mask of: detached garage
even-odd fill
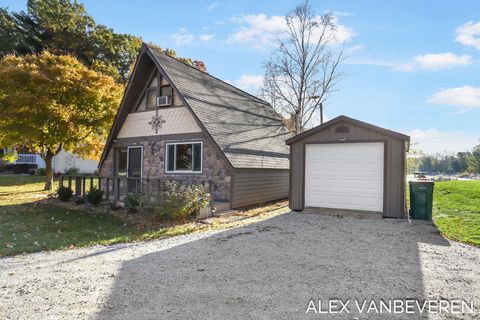
[[[341,116],[285,141],[290,147],[290,209],[300,211],[307,207],[314,207],[373,212],[381,213],[384,217],[403,218],[405,214],[405,165],[406,153],[410,139],[409,136],[379,127],[344,116]]]

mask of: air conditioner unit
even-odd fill
[[[158,107],[165,106],[169,106],[170,104],[170,97],[168,96],[160,96],[162,97],[157,97],[157,105]]]

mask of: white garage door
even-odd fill
[[[305,190],[305,206],[374,211],[383,212],[384,149],[384,143],[345,143],[323,144],[306,144]]]

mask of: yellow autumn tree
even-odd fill
[[[18,57],[11,54],[0,59],[0,145],[5,147],[16,146],[25,146],[33,152],[39,153],[46,164],[46,177],[45,190],[51,190],[53,181],[52,158],[62,150],[70,151],[85,158],[98,159],[120,101],[122,95],[123,87],[115,82],[112,78],[89,69],[72,56],[66,55],[56,55],[46,52]]]

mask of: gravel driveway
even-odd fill
[[[475,314],[430,314],[427,319],[479,319],[480,297],[480,249],[446,240],[429,223],[382,219],[363,219],[331,215],[288,213],[269,220],[232,230],[190,235],[148,242],[33,254],[0,259],[0,318],[19,319],[330,319],[329,315],[306,312],[311,299],[315,301],[333,299],[349,300],[432,299],[462,299],[475,302]],[[337,314],[333,319],[423,319],[421,314],[356,314]]]

